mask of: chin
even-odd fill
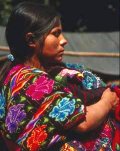
[[[61,57],[56,60],[59,64],[60,63],[63,61],[63,58]]]

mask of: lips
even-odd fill
[[[62,60],[62,59],[64,53],[64,49],[60,50],[58,54],[58,59],[60,63]]]
[[[59,54],[64,54],[64,49],[61,49],[57,52],[59,52]]]
[[[57,55],[62,56],[63,56],[64,52],[63,50],[62,52],[61,52]]]

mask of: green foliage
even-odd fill
[[[12,9],[12,1],[10,0],[0,0],[0,25],[1,25],[5,26],[7,22],[9,16]]]

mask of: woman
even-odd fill
[[[66,65],[62,63],[62,58],[64,51],[64,47],[67,43],[67,42],[62,33],[62,28],[59,14],[52,8],[38,4],[29,2],[22,2],[13,11],[9,19],[6,29],[6,37],[11,53],[8,57],[11,61],[7,65],[4,75],[2,72],[0,95],[1,112],[0,117],[1,133],[10,150],[28,150],[32,151],[45,150],[59,150],[63,151],[68,150],[95,150],[95,149],[99,150],[103,148],[111,150],[114,128],[111,128],[111,125],[114,126],[114,121],[108,117],[109,113],[117,106],[119,98],[117,97],[116,93],[111,91],[110,88],[101,88],[101,96],[97,96],[96,99],[85,102],[84,89],[88,95],[87,85],[85,89],[86,71],[81,66],[78,70],[72,67],[70,68]],[[98,132],[105,132],[106,137],[102,136],[99,139],[97,135],[93,141],[89,143],[90,147],[86,144],[89,141],[82,137],[87,135],[90,142],[90,134],[97,131]],[[103,86],[102,80],[94,77],[97,81],[95,83],[97,88]],[[74,80],[76,84],[78,93],[75,93],[74,89],[70,87]],[[97,144],[96,139],[100,141],[99,145]],[[104,131],[108,130],[109,134]],[[77,147],[75,143],[79,144]]]

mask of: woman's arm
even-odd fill
[[[82,132],[86,132],[94,129],[98,127],[106,118],[110,111],[111,110],[115,107],[116,107],[117,104],[119,99],[118,98],[115,92],[112,92],[109,88],[104,91],[102,96],[100,100],[96,103],[92,105],[86,107],[86,120],[79,124],[75,129],[75,131]]]

